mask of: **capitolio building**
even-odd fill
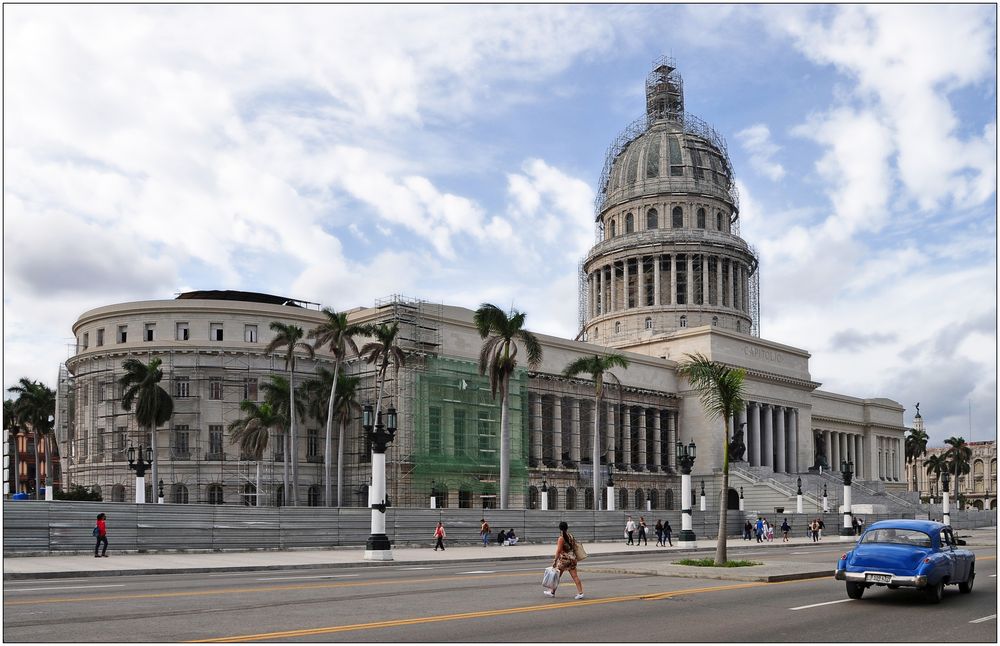
[[[707,509],[738,508],[741,489],[747,510],[794,509],[798,478],[810,510],[816,510],[826,487],[835,511],[841,461],[852,461],[862,503],[865,492],[905,502],[903,405],[872,393],[832,394],[811,378],[808,351],[759,337],[759,265],[756,250],[741,237],[739,201],[724,138],[686,110],[682,79],[670,59],[660,59],[646,78],[646,112],[611,144],[598,185],[595,213],[596,242],[581,263],[579,304],[580,332],[574,340],[542,335],[543,363],[532,370],[521,362],[511,382],[511,508],[538,508],[544,489],[549,510],[592,509],[592,469],[613,478],[616,510],[681,509],[677,444],[697,444],[693,473],[694,495],[706,490]],[[325,320],[318,304],[283,296],[231,291],[200,291],[165,299],[107,305],[82,313],[72,328],[77,344],[62,368],[58,391],[57,437],[66,481],[99,488],[105,500],[133,500],[135,481],[124,456],[128,445],[151,444],[131,413],[121,407],[122,360],[162,358],[163,385],[174,398],[175,414],[157,432],[157,463],[166,503],[256,505],[368,506],[372,459],[357,416],[335,426],[334,448],[343,432],[344,455],[332,458],[341,475],[331,501],[324,499],[325,426],[307,409],[297,425],[298,481],[296,501],[284,492],[285,442],[275,441],[266,451],[259,491],[254,477],[257,463],[230,441],[229,424],[240,417],[242,400],[261,401],[272,376],[286,376],[282,355],[265,354],[272,320],[312,329]],[[398,322],[405,366],[389,373],[385,396],[398,412],[398,432],[386,455],[388,497],[396,507],[437,507],[492,508],[498,504],[500,409],[477,365],[482,344],[469,309],[396,296],[348,311],[351,322]],[[707,420],[697,395],[675,371],[690,352],[746,370],[746,408],[736,417],[730,492],[719,496],[724,447],[722,420]],[[631,366],[613,371],[622,385],[611,384],[598,409],[590,376],[563,378],[564,367],[579,357],[604,353],[610,348],[627,356]],[[354,398],[361,405],[375,401],[373,368],[352,355],[343,370],[360,379]],[[332,364],[328,350],[318,347],[314,359],[302,355],[296,367],[297,389]],[[600,465],[591,464],[594,417],[600,428]]]

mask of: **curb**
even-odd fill
[[[772,583],[830,577],[834,575],[834,570],[826,568],[780,574],[755,574],[724,571],[730,568],[725,568],[715,571],[711,568],[693,568],[700,571],[692,571],[682,566],[667,567],[670,569],[651,570],[627,568],[587,568],[583,571],[598,573],[661,576],[676,578],[687,578]]]

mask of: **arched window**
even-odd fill
[[[188,490],[186,486],[182,484],[175,484],[172,486],[171,501],[176,504],[187,504],[189,499]]]
[[[621,488],[619,491],[619,501],[618,505],[621,510],[628,509],[629,495],[629,491],[625,488]]]
[[[616,334],[620,333],[621,329],[621,325],[620,321],[616,321],[615,324],[615,332]]]
[[[639,157],[638,145],[631,150],[631,152],[627,167],[626,180],[626,184],[631,184],[635,182],[637,178]]]
[[[716,218],[716,229],[722,232],[723,228],[723,215],[721,211],[718,211]]]
[[[539,489],[533,485],[529,486],[528,495],[528,509],[536,509],[540,508],[539,501]]]
[[[646,178],[654,178],[658,176],[659,172],[660,140],[658,136],[651,140],[650,144],[646,150]]]
[[[632,213],[627,213],[625,219],[625,233],[630,233],[634,232],[634,218]]]
[[[668,488],[665,494],[665,510],[674,510],[674,494],[673,490]]]
[[[673,208],[672,213],[672,222],[671,224],[672,228],[683,228],[683,212],[682,207],[678,206]]]
[[[569,487],[566,491],[566,510],[575,510],[577,505],[577,490],[573,487]]]
[[[701,229],[706,229],[706,220],[705,211],[702,207],[697,210],[697,227]]]
[[[558,503],[558,489],[550,485],[547,490],[548,492],[548,510],[554,510],[559,508]]]
[[[712,325],[714,326],[718,326],[719,320],[718,316],[713,316],[712,321]]]
[[[654,510],[659,509],[659,495],[658,490],[654,489],[649,490],[648,495],[650,501],[651,507]]]
[[[614,238],[616,235],[616,222],[613,220],[611,220],[609,229],[610,233],[610,238]]]
[[[735,329],[737,332],[741,332],[741,325],[740,321],[736,321],[735,325]]]
[[[112,487],[111,496],[111,502],[125,502],[125,489],[124,485],[117,484]]]
[[[313,507],[319,507],[322,496],[320,487],[317,485],[311,485],[308,490],[307,501],[308,506]]]
[[[645,510],[645,495],[643,489],[640,488],[635,490],[634,495],[634,508],[638,510]]]
[[[584,496],[584,509],[589,510],[593,510],[593,488],[589,487],[585,489]]]
[[[651,317],[646,317],[644,322],[644,326],[646,330],[651,330],[653,327],[653,325]]]
[[[652,208],[647,211],[646,220],[646,229],[658,229],[658,214],[656,210]]]
[[[224,503],[223,488],[221,484],[212,484],[207,487],[208,502],[209,504],[218,505]]]
[[[687,326],[687,318],[685,315],[681,315],[679,323],[679,327],[684,328],[688,327]]]

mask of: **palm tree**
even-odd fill
[[[283,472],[282,476],[284,497],[287,502],[289,487],[290,441],[288,423],[289,417],[290,389],[288,380],[280,375],[270,375],[268,380],[261,384],[262,399],[267,402],[284,417],[285,423],[281,429],[282,433],[281,437]],[[307,413],[302,399],[296,399],[295,404],[296,415],[301,418]]]
[[[285,365],[289,375],[289,429],[291,460],[291,490],[286,489],[290,496],[292,506],[297,506],[298,460],[298,454],[295,421],[294,385],[295,353],[297,349],[306,353],[311,360],[315,354],[314,348],[307,343],[301,341],[304,335],[304,330],[300,327],[275,321],[270,324],[270,329],[275,332],[275,336],[265,348],[265,354],[274,353],[278,348],[285,347]]]
[[[241,454],[252,455],[256,462],[255,491],[257,495],[256,505],[261,506],[260,496],[261,488],[261,463],[269,443],[272,431],[283,426],[286,422],[286,418],[268,402],[258,404],[244,399],[239,408],[247,415],[243,418],[233,421],[228,427],[231,433],[231,443],[240,445]]]
[[[391,324],[383,323],[369,329],[375,340],[365,344],[358,353],[365,359],[367,363],[376,365],[376,403],[374,419],[378,422],[385,383],[385,378],[390,362],[394,367],[394,374],[398,375],[399,369],[405,365],[405,355],[398,345],[397,335],[399,330],[398,321]]]
[[[126,373],[117,381],[123,389],[122,406],[125,411],[130,411],[134,403],[136,407],[135,415],[137,423],[148,430],[151,438],[152,466],[152,483],[158,483],[157,452],[157,427],[166,423],[172,416],[174,405],[172,397],[159,384],[163,376],[160,366],[163,361],[159,358],[152,358],[148,365],[135,358],[128,358],[121,364]]]
[[[608,370],[615,367],[628,368],[629,362],[624,355],[617,353],[609,353],[602,356],[597,355],[581,357],[572,362],[564,369],[563,374],[567,377],[572,377],[580,373],[589,373],[594,381],[595,389],[594,424],[592,443],[593,489],[593,510],[599,510],[601,497],[599,472],[600,458],[600,437],[599,432],[600,408],[603,396],[605,373],[621,385],[619,379]]]
[[[745,406],[744,391],[745,370],[741,368],[732,368],[720,363],[710,360],[701,353],[684,355],[688,358],[678,366],[678,374],[685,376],[693,388],[699,392],[699,397],[708,419],[722,418],[725,430],[722,440],[723,467],[719,509],[719,526],[715,562],[716,566],[723,566],[727,560],[726,524],[727,516],[727,498],[729,486],[729,457],[730,419]]]
[[[11,457],[10,472],[10,478],[11,494],[15,494],[19,493],[18,488],[19,481],[17,435],[17,416],[15,410],[15,401],[12,399],[5,399],[3,403],[3,431],[9,435],[9,452]]]
[[[922,463],[928,475],[933,477],[935,481],[939,480],[941,473],[948,471],[948,463],[946,457],[941,454],[932,454],[926,459]]]
[[[337,386],[337,398],[335,402],[333,418],[339,423],[337,458],[337,507],[343,506],[343,486],[344,468],[343,464],[346,427],[350,422],[361,410],[361,405],[356,401],[357,387],[360,382],[360,377],[339,375]]]
[[[541,363],[542,349],[538,339],[531,333],[524,329],[525,313],[512,309],[509,315],[494,305],[485,302],[476,310],[473,319],[478,332],[485,341],[480,352],[479,371],[481,375],[489,374],[491,392],[494,399],[500,394],[501,402],[500,475],[500,509],[508,509],[510,458],[509,381],[516,368],[517,340],[523,344],[527,353],[528,367],[535,368]]]
[[[913,463],[920,457],[926,454],[926,447],[929,440],[929,436],[923,429],[911,428],[905,439],[905,454],[907,463]]]
[[[952,437],[945,440],[945,443],[951,447],[945,452],[945,456],[948,460],[948,471],[954,475],[955,481],[955,493],[961,509],[961,495],[959,477],[970,473],[971,467],[972,450],[967,444],[963,437]]]
[[[29,425],[32,430],[35,454],[35,492],[36,498],[40,495],[41,489],[40,475],[41,471],[41,455],[38,448],[40,439],[49,436],[52,426],[51,418],[55,411],[55,392],[42,383],[22,377],[17,385],[10,387],[9,391],[18,395],[12,407],[14,415],[20,423]],[[45,443],[47,484],[51,487],[53,473],[52,452],[52,439],[50,436]]]
[[[314,339],[316,349],[326,344],[333,358],[334,366],[332,377],[332,387],[329,392],[326,414],[322,416],[316,415],[316,419],[325,419],[324,469],[325,499],[327,506],[332,505],[332,442],[333,412],[341,363],[346,359],[349,350],[358,355],[358,348],[353,338],[355,336],[369,333],[369,326],[349,323],[345,312],[336,312],[329,308],[323,308],[323,313],[326,317],[325,321],[309,331],[308,337]],[[338,500],[340,495],[338,487]]]

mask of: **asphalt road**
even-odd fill
[[[827,578],[768,584],[632,575],[587,573],[586,567],[626,564],[664,558],[652,551],[629,556],[592,557],[581,569],[587,598],[574,601],[574,586],[567,575],[554,600],[542,595],[539,581],[546,559],[503,563],[484,559],[481,563],[342,568],[306,570],[9,581],[4,584],[3,638],[5,642],[313,641],[382,642],[671,642],[704,641],[741,642],[994,642],[997,638],[996,548],[977,549],[977,577],[974,592],[967,596],[950,586],[941,605],[930,605],[916,592],[872,587],[859,602],[847,599],[843,583]],[[844,547],[834,543],[790,549],[782,558],[834,562]],[[731,555],[754,557],[752,545]]]

